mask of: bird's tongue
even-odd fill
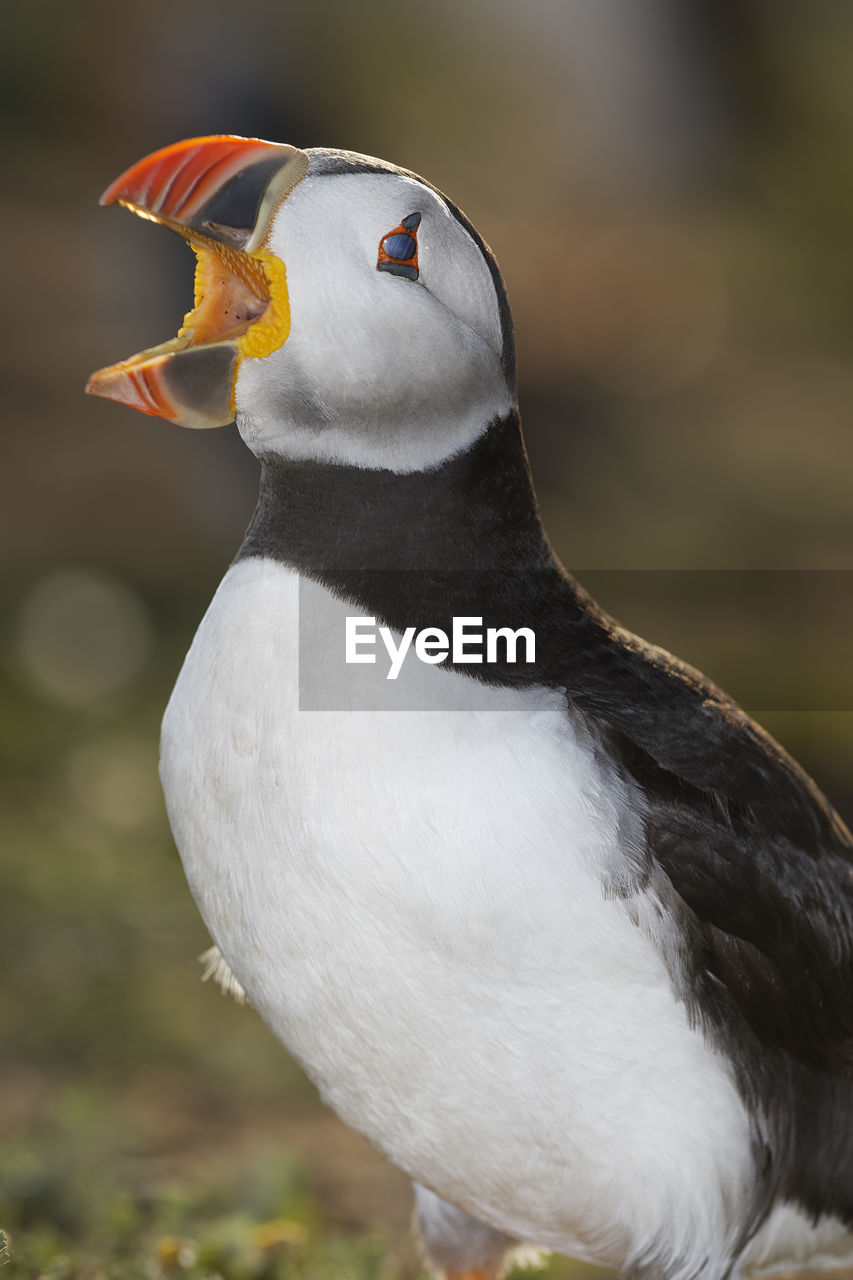
[[[289,309],[284,265],[263,243],[278,205],[307,172],[309,158],[305,153],[285,145],[224,135],[186,140],[148,156],[122,174],[103,194],[101,204],[120,203],[144,218],[164,224],[189,241],[198,256],[194,306],[176,338],[94,373],[86,390],[185,426],[210,428],[233,421],[236,376],[241,356],[263,357],[282,345],[289,331]]]

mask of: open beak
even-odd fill
[[[151,154],[123,173],[101,196],[101,205],[119,203],[144,218],[168,226],[189,242],[197,257],[194,304],[176,337],[92,374],[85,391],[111,399],[185,427],[203,428],[226,425],[235,419],[234,392],[241,357],[264,357],[280,347],[289,335],[290,315],[284,263],[264,246],[277,207],[308,170],[309,155],[291,146],[226,135],[188,139]]]

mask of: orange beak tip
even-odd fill
[[[141,363],[133,368],[109,367],[95,372],[89,379],[86,389],[87,393],[119,403],[151,415],[171,419],[176,413],[162,384],[162,365],[154,362]]]
[[[104,392],[99,383],[98,373],[93,373],[88,379],[85,385],[84,390],[85,394],[104,398]]]

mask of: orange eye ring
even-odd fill
[[[384,235],[378,248],[377,269],[412,280],[417,280],[419,275],[417,230],[421,221],[421,214],[416,212],[406,216],[397,227]]]

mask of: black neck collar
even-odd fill
[[[561,684],[565,671],[566,625],[578,621],[594,607],[556,562],[540,523],[517,412],[494,422],[470,449],[432,470],[405,474],[324,463],[286,460],[275,454],[263,457],[260,500],[238,558],[262,556],[278,559],[396,630],[434,626],[450,631],[453,616],[481,616],[484,626],[534,627],[537,638],[536,664],[499,665],[489,669],[489,680],[503,684]]]
[[[262,555],[277,558],[310,576],[357,571],[442,571],[475,572],[540,568],[552,559],[540,524],[517,413],[494,422],[469,449],[434,469],[403,474],[313,461],[293,461],[271,454],[263,456],[259,503],[239,557]]]

